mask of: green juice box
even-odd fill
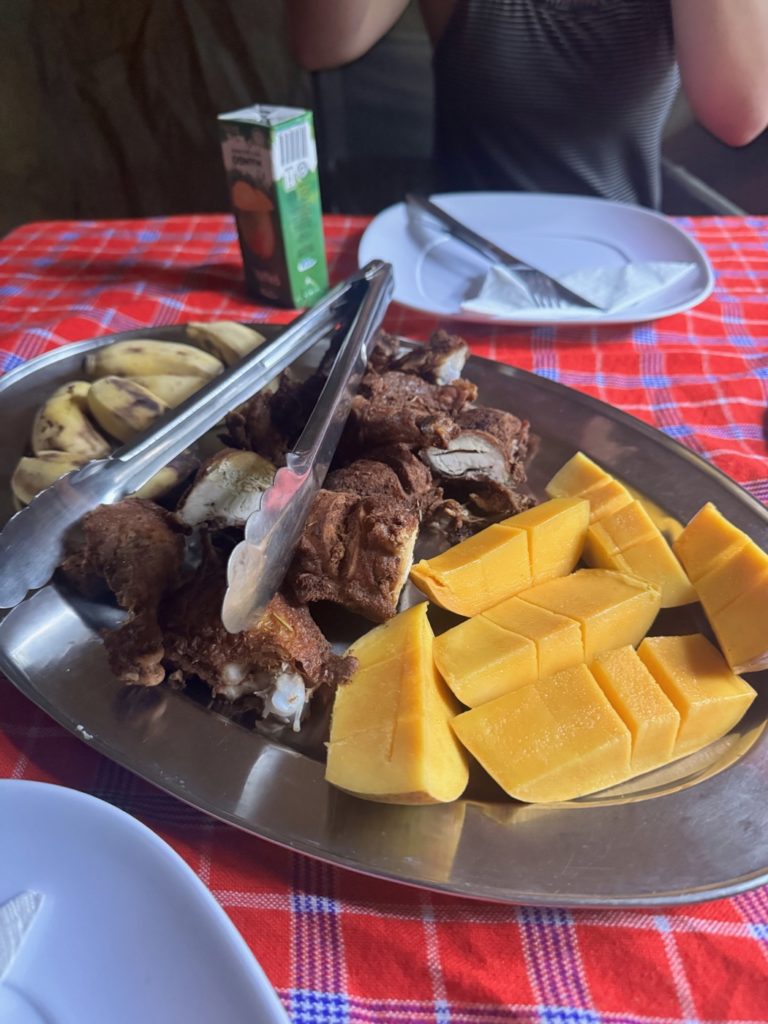
[[[244,265],[246,288],[253,297],[293,307],[311,306],[328,288],[328,279],[322,223],[316,149],[311,110],[287,107],[255,105],[218,116],[223,157],[231,202],[236,221]]]

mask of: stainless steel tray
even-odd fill
[[[410,884],[481,899],[546,906],[598,907],[672,905],[730,895],[768,881],[768,802],[765,798],[768,746],[763,735],[766,720],[768,672],[750,677],[762,694],[738,729],[705,751],[616,789],[571,803],[545,807],[517,805],[481,778],[473,780],[466,798],[450,805],[401,808],[361,801],[334,790],[324,782],[320,728],[316,725],[294,737],[284,731],[255,730],[209,709],[186,694],[160,688],[142,692],[121,688],[110,674],[96,627],[108,611],[76,601],[50,585],[7,615],[0,625],[0,668],[20,690],[68,730],[114,761],[208,814],[279,844],[354,870]],[[576,449],[583,450],[683,522],[708,499],[764,548],[768,548],[768,512],[738,485],[661,433],[604,404],[534,375],[475,357],[464,372],[478,384],[482,401],[530,419],[535,437],[528,475],[534,492],[543,496],[543,484]],[[117,339],[144,336],[181,340],[181,328],[149,328],[68,346],[29,363],[0,380],[0,517],[10,515],[9,476],[26,444],[34,411],[56,384],[78,377],[84,351]],[[694,611],[682,609],[661,622],[659,632],[698,629]]]

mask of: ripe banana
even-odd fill
[[[267,339],[257,331],[234,321],[218,321],[209,323],[192,322],[186,325],[186,332],[191,341],[205,351],[219,358],[227,366],[231,366],[263,344]]]
[[[89,376],[98,379],[106,376],[129,377],[172,374],[210,379],[222,372],[223,366],[219,359],[191,345],[167,342],[151,339],[139,339],[113,343],[88,354],[85,359],[85,368]]]
[[[48,451],[60,451],[85,460],[103,458],[111,452],[112,447],[108,440],[100,434],[88,417],[88,396],[92,385],[85,381],[72,381],[58,388],[39,410],[32,426],[31,443],[35,455]]]
[[[199,468],[199,460],[192,452],[188,451],[182,453],[151,478],[135,493],[138,497],[155,501],[166,496],[184,483]]]
[[[202,378],[188,375],[166,374],[154,374],[126,378],[144,387],[155,396],[172,408],[180,405],[183,401],[202,387],[207,382]]]
[[[84,465],[89,460],[72,456],[64,451],[42,451],[35,457],[22,457],[17,465],[11,478],[11,488],[14,496],[21,506],[28,504],[34,497],[67,473]]]
[[[145,388],[131,380],[115,376],[107,376],[94,381],[88,393],[88,403],[91,413],[98,423],[108,434],[122,442],[128,442],[150,427],[169,407]]]

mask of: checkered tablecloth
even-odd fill
[[[696,1022],[768,1022],[768,887],[725,900],[667,911],[573,912],[499,906],[440,896],[365,878],[286,851],[217,823],[134,778],[73,738],[0,679],[0,776],[51,781],[93,793],[133,813],[164,837],[190,864],[224,907],[264,967],[294,1022],[374,1024],[392,1021],[486,1024],[511,1021],[557,1024],[692,1024]],[[599,397],[657,426],[721,467],[763,501],[768,501],[768,218],[708,218],[678,221],[706,248],[718,276],[714,295],[693,310],[656,322],[630,327],[461,328],[475,352],[517,365]],[[286,322],[296,314],[255,305],[242,293],[240,264],[231,220],[224,216],[193,216],[140,221],[42,223],[22,227],[0,242],[0,369],[7,370],[48,349],[105,333],[201,318]],[[325,230],[334,280],[352,271],[365,219],[328,217]],[[438,325],[434,318],[392,307],[387,327],[423,339]]]

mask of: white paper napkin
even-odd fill
[[[0,983],[11,966],[23,942],[25,936],[39,910],[44,897],[38,892],[25,891],[0,906]]]
[[[532,304],[525,282],[527,271],[516,271],[497,264],[490,267],[482,282],[478,293],[461,303],[461,307],[464,311],[502,317],[541,314],[555,308],[559,317],[579,319],[599,313],[615,313],[637,304],[681,279],[697,267],[695,263],[676,261],[648,261],[617,266],[585,268],[557,278],[563,284],[602,306],[602,310],[585,310],[584,306],[563,299],[557,306],[544,309]]]

